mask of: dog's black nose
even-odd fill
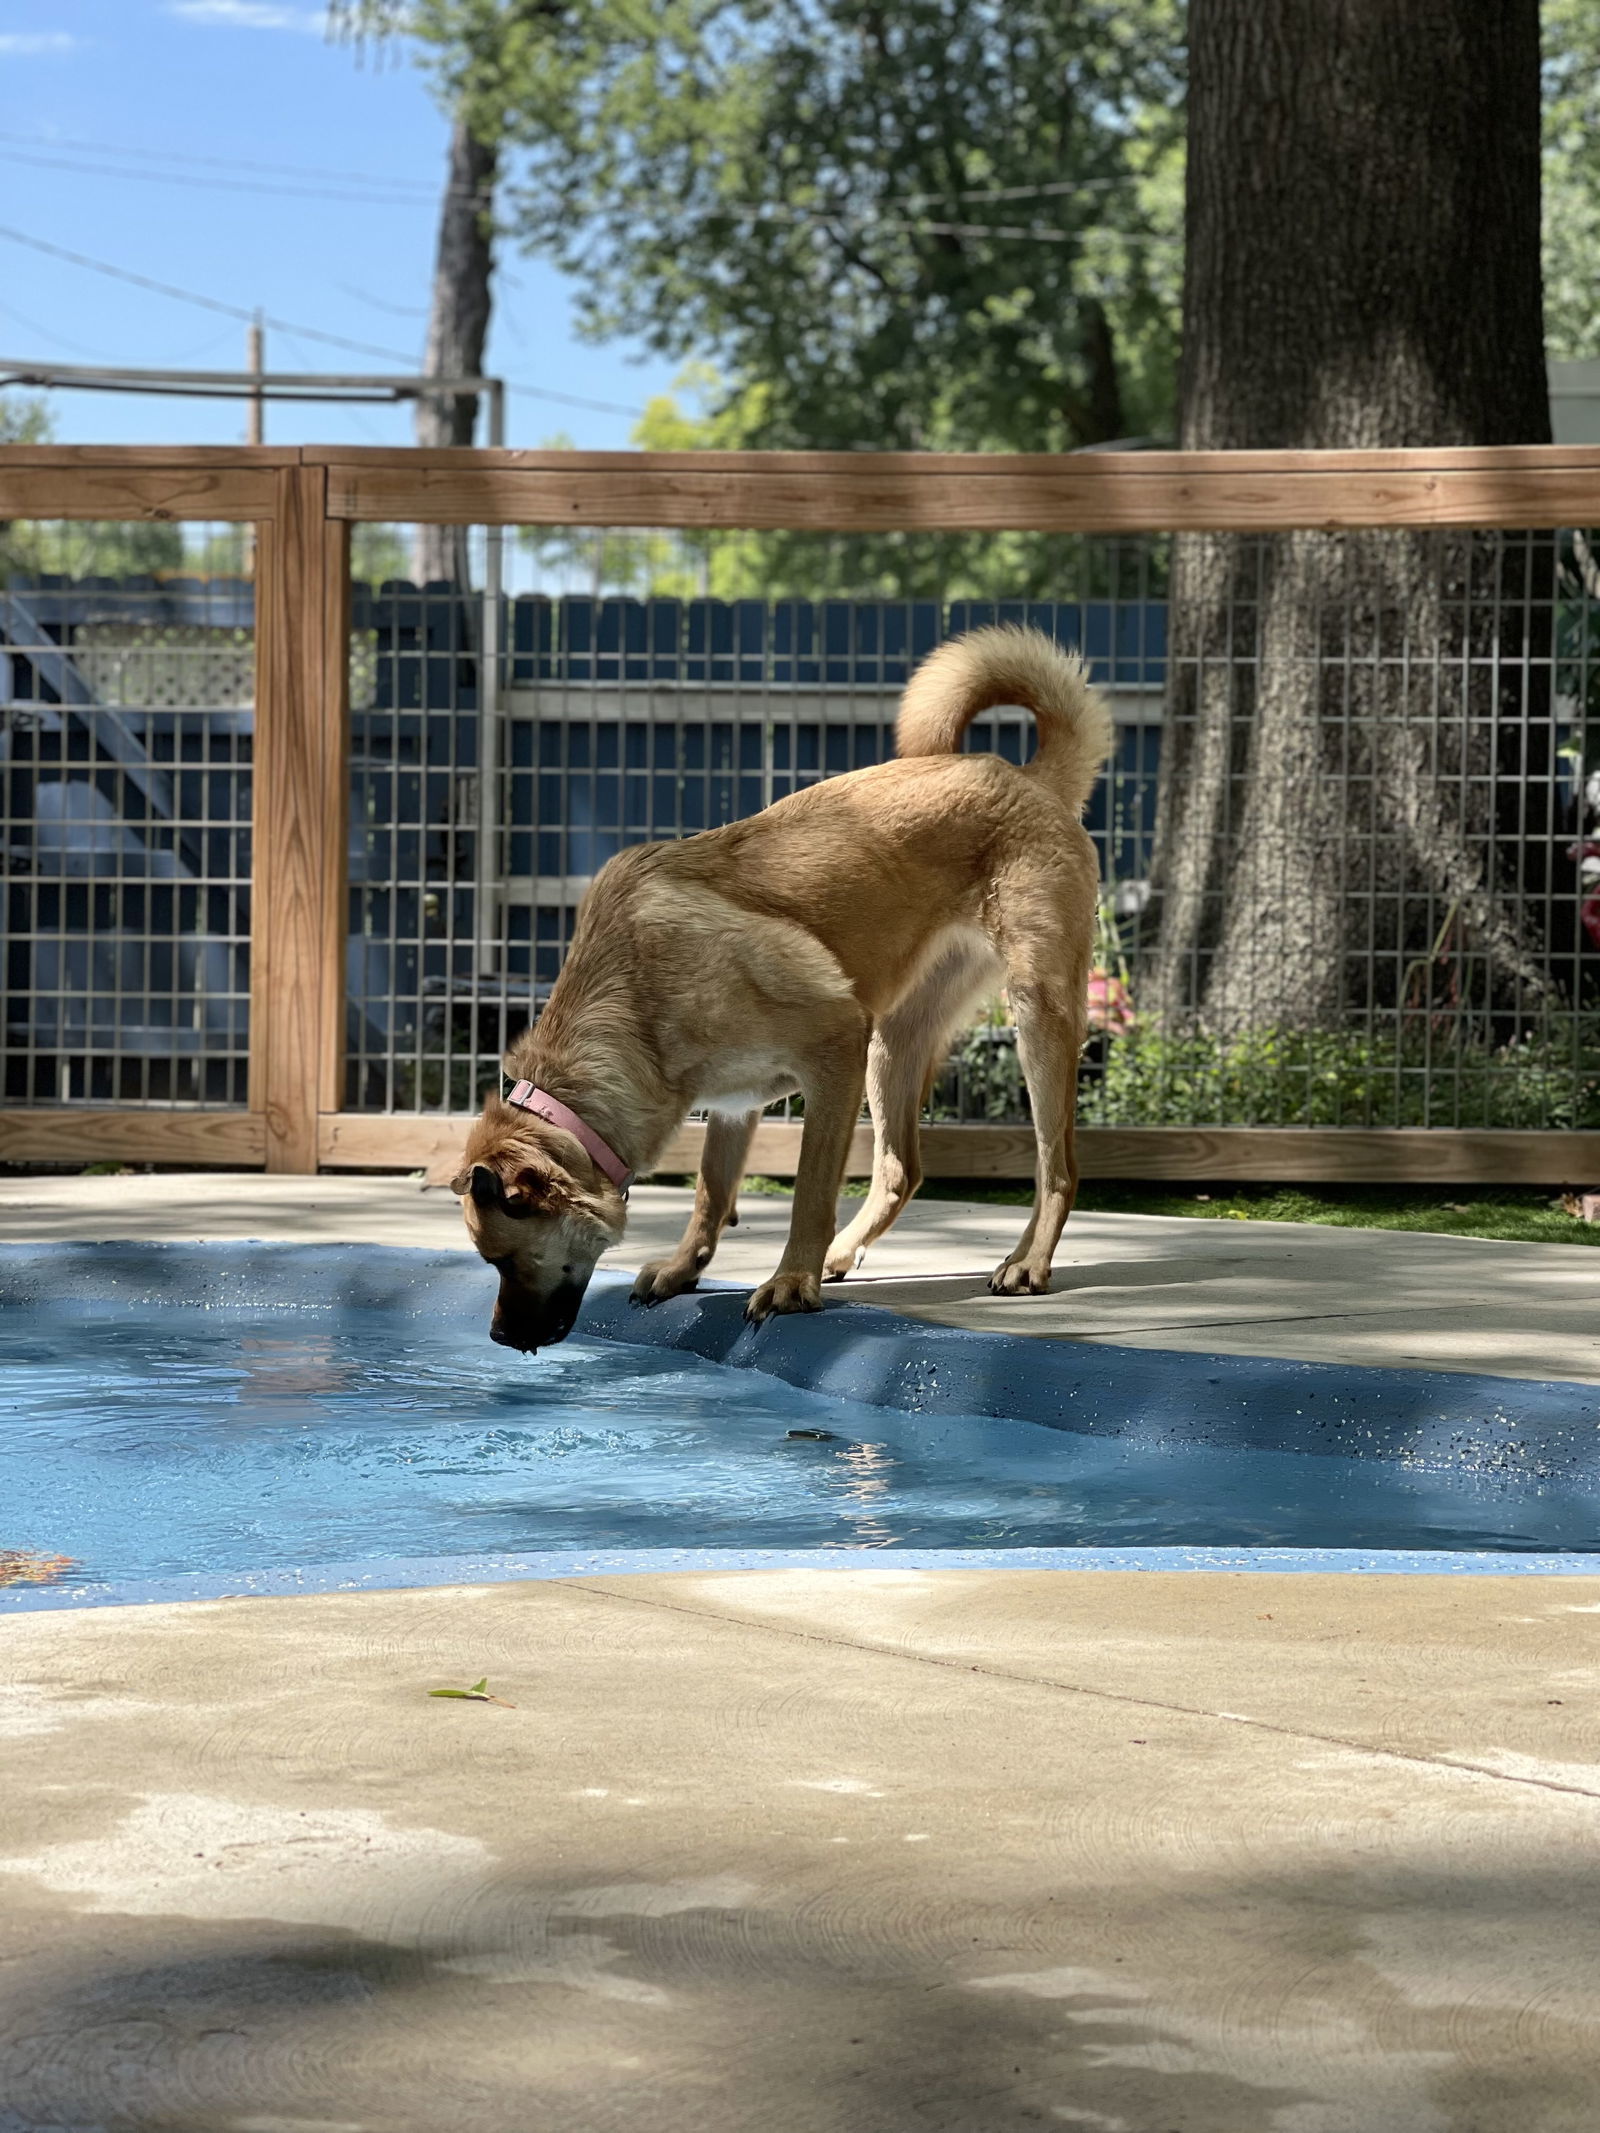
[[[537,1354],[537,1344],[530,1340],[520,1339],[506,1329],[499,1320],[491,1321],[490,1337],[497,1344],[511,1347],[527,1354]]]

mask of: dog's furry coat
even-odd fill
[[[846,1275],[917,1189],[917,1114],[952,1036],[985,993],[1007,986],[1033,1111],[1038,1189],[1028,1229],[990,1284],[1000,1293],[1042,1290],[1076,1187],[1072,1121],[1097,891],[1097,855],[1078,818],[1111,745],[1111,721],[1078,661],[1032,630],[984,629],[940,647],[911,678],[898,715],[896,760],[806,788],[751,817],[679,842],[628,849],[603,868],[586,897],[566,965],[539,1022],[511,1049],[506,1066],[574,1109],[636,1172],[646,1174],[692,1107],[710,1112],[694,1212],[675,1255],[641,1270],[634,1295],[648,1304],[693,1286],[732,1213],[751,1137],[763,1106],[798,1090],[806,1109],[790,1239],[777,1273],[750,1299],[750,1315],[819,1307],[821,1279]],[[477,1247],[503,1272],[495,1337],[527,1349],[565,1335],[599,1251],[621,1238],[625,1203],[573,1136],[491,1096],[469,1139],[459,1190]],[[1033,710],[1038,750],[1026,768],[959,750],[974,717],[1011,703]],[[839,1237],[833,1236],[838,1189],[865,1087],[876,1132],[869,1197]]]

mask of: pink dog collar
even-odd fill
[[[521,1080],[509,1085],[502,1077],[502,1094],[505,1101],[539,1117],[576,1137],[597,1165],[622,1192],[627,1193],[633,1175],[607,1143],[570,1108],[529,1081]]]

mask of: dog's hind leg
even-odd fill
[[[737,1194],[760,1113],[756,1109],[736,1117],[713,1112],[708,1116],[693,1210],[682,1238],[671,1259],[647,1263],[639,1272],[630,1299],[635,1305],[651,1305],[694,1288],[702,1271],[709,1264],[724,1227],[734,1220]]]
[[[931,1080],[941,1065],[950,1039],[980,997],[998,988],[999,968],[989,943],[976,936],[957,937],[908,996],[886,1015],[874,1033],[867,1061],[867,1092],[874,1128],[874,1169],[866,1202],[834,1240],[824,1264],[824,1279],[842,1279],[861,1262],[866,1250],[892,1226],[920,1186],[919,1116]]]
[[[1054,1252],[1075,1199],[1079,1176],[1074,1137],[1078,1068],[1087,1029],[1087,997],[1092,925],[1074,922],[1058,882],[1034,880],[1006,885],[997,898],[998,932],[1006,963],[1008,992],[1018,1036],[1019,1055],[1030,1099],[1036,1143],[1036,1190],[1032,1215],[1017,1246],[990,1279],[989,1289],[999,1295],[1047,1292]]]

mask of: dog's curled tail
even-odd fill
[[[1113,730],[1109,709],[1088,680],[1082,661],[1037,630],[1012,625],[979,629],[940,645],[916,671],[904,691],[896,724],[897,753],[904,758],[958,753],[971,721],[993,707],[1015,705],[1030,709],[1037,723],[1037,751],[1027,768],[1075,812],[1081,812],[1112,748]]]

